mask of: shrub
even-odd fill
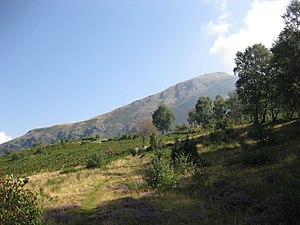
[[[149,186],[153,188],[156,188],[160,190],[167,190],[176,187],[179,180],[179,177],[175,172],[172,166],[166,161],[160,158],[162,154],[157,154],[155,158],[153,158],[148,169],[147,168],[145,173],[146,179],[146,181]]]
[[[150,137],[150,150],[152,150],[156,151],[160,149],[164,146],[164,141],[161,136],[156,134],[152,134]]]
[[[11,158],[13,162],[14,161],[18,160],[22,158],[22,155],[20,153],[14,152],[11,154]]]
[[[199,155],[197,150],[196,145],[193,141],[189,140],[189,139],[188,135],[183,143],[177,138],[176,139],[174,144],[172,148],[171,157],[173,159],[174,163],[179,156],[184,156],[188,159],[189,163],[194,164],[198,164]]]
[[[103,159],[100,154],[94,153],[96,154],[94,154],[88,159],[86,163],[86,167],[89,169],[98,168],[102,166],[103,164]]]
[[[12,174],[10,177],[6,177],[0,181],[0,223],[4,225],[16,225],[14,224],[23,225],[34,225],[43,224],[41,217],[42,210],[39,206],[37,202],[38,193],[23,188],[28,182],[28,178],[21,179],[15,178]]]
[[[137,150],[133,148],[129,148],[131,149],[128,149],[129,153],[134,157],[138,154]]]
[[[182,154],[181,155],[177,155],[174,162],[174,169],[175,169],[177,173],[185,175],[190,174],[192,173],[194,168],[193,164],[190,160],[189,157]]]

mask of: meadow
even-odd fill
[[[5,173],[14,173],[18,175],[25,175],[29,177],[28,188],[39,191],[41,195],[39,201],[44,209],[44,220],[46,224],[165,224],[244,225],[300,224],[299,206],[300,198],[300,178],[299,174],[300,162],[300,129],[297,121],[291,120],[267,124],[259,130],[252,126],[246,126],[204,133],[186,131],[181,134],[169,134],[162,137],[164,144],[161,150],[163,160],[173,163],[171,158],[176,136],[181,142],[185,142],[187,134],[190,142],[195,146],[203,163],[196,166],[192,164],[190,172],[181,175],[175,187],[163,190],[150,187],[146,181],[145,172],[150,166],[152,160],[157,156],[154,149],[139,150],[142,142],[139,138],[126,140],[117,140],[101,143],[92,140],[63,142],[50,146],[36,146],[29,150],[20,153],[20,158],[12,154],[0,157],[0,164]],[[86,160],[98,153],[102,159],[100,168],[86,169]]]

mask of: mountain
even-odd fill
[[[160,104],[166,104],[172,108],[176,117],[176,124],[187,123],[188,111],[194,107],[197,101],[200,96],[208,96],[213,98],[218,94],[226,96],[228,92],[232,91],[235,89],[234,85],[236,81],[236,77],[225,73],[212,73],[195,77],[195,78],[179,83],[161,92],[136,101],[132,103],[105,114],[100,115],[84,121],[75,123],[63,124],[53,126],[44,128],[34,129],[22,136],[0,145],[0,153],[6,148],[14,150],[24,149],[30,147],[35,143],[40,141],[49,144],[56,142],[61,139],[78,138],[82,138],[89,135],[95,135],[97,134],[104,138],[117,136],[123,133],[129,132],[136,122],[137,121],[146,117],[151,117],[152,113],[157,109]]]

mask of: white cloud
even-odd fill
[[[210,54],[220,56],[222,60],[222,62],[231,73],[234,66],[234,61],[235,55],[237,51],[243,51],[247,47],[257,43],[262,43],[267,47],[271,47],[272,43],[277,37],[280,32],[283,28],[283,21],[281,17],[285,11],[287,5],[290,0],[254,0],[251,5],[251,7],[247,14],[246,18],[244,19],[245,27],[241,28],[237,33],[233,33],[227,36],[220,32],[213,46],[210,50]]]
[[[8,141],[12,139],[13,138],[7,135],[3,132],[1,130],[0,135],[0,144],[1,144]]]
[[[225,34],[229,29],[231,25],[231,24],[227,22],[227,18],[231,15],[230,14],[229,12],[225,12],[225,13],[221,15],[216,23],[211,21],[209,23],[206,27],[205,30],[208,35],[208,36],[219,35]]]

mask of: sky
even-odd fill
[[[32,129],[63,123],[81,121],[112,110],[165,89],[175,84],[192,78],[199,75],[214,72],[226,72],[233,75],[234,58],[237,51],[244,51],[246,47],[260,42],[270,48],[283,27],[282,16],[290,0],[250,0],[246,1],[234,0],[42,0],[0,0],[0,143],[22,135]]]

